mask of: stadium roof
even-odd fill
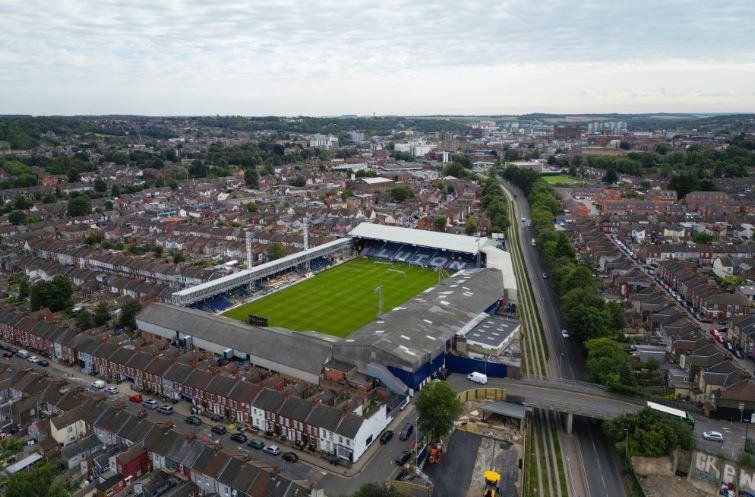
[[[348,362],[372,363],[371,354],[376,348],[384,353],[381,358],[386,364],[413,371],[422,364],[430,361],[445,350],[447,342],[459,331],[478,323],[487,316],[484,311],[503,295],[503,285],[499,269],[470,269],[455,273],[438,285],[429,289],[385,314],[382,322],[371,322],[334,346],[334,358]],[[359,347],[369,345],[365,356],[360,356]]]
[[[476,255],[482,247],[491,244],[495,247],[495,242],[487,238],[476,238],[470,236],[428,231],[369,223],[361,223],[348,234],[353,237],[384,241],[429,248],[445,250]]]
[[[303,334],[279,328],[264,328],[248,325],[235,320],[189,308],[160,303],[154,303],[140,312],[136,319],[140,329],[145,330],[147,324],[205,340],[211,343],[237,351],[264,358],[274,363],[308,372],[315,375],[319,375],[325,362],[329,361],[332,344],[328,342],[326,335]]]

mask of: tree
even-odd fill
[[[119,186],[115,185],[114,184],[111,188],[111,194],[113,197],[117,197],[121,194]]]
[[[12,211],[8,217],[9,222],[13,225],[18,225],[25,224],[27,220],[26,214],[22,211]]]
[[[683,174],[672,177],[668,184],[668,189],[676,191],[678,200],[679,199],[683,198],[689,193],[693,191],[699,190],[699,179],[692,175]]]
[[[611,421],[604,421],[603,426],[603,431],[615,444],[616,448],[622,453],[626,450],[630,456],[657,457],[671,455],[678,448],[688,450],[693,447],[692,428],[686,423],[667,415],[647,408],[636,414],[624,414]]]
[[[73,216],[80,216],[87,215],[91,213],[91,200],[89,196],[85,195],[81,195],[71,198],[68,202],[68,215]]]
[[[392,202],[402,202],[406,200],[414,197],[414,193],[408,185],[400,185],[391,189],[390,193]]]
[[[86,330],[92,327],[92,315],[87,309],[83,309],[76,314],[76,321],[77,327],[81,330]]]
[[[19,287],[19,298],[22,299],[26,299],[30,294],[30,287],[28,282],[29,281],[24,279],[20,282]]]
[[[46,461],[33,466],[28,470],[18,472],[4,480],[4,495],[16,497],[64,497],[69,495],[61,483],[54,483],[55,478],[59,472],[59,464],[54,461]]]
[[[96,192],[103,193],[107,191],[107,185],[105,181],[101,178],[97,177],[94,183],[94,188]]]
[[[711,234],[706,232],[698,232],[692,236],[692,241],[698,244],[707,244],[713,241],[715,237]]]
[[[271,243],[267,248],[266,252],[267,256],[270,261],[278,259],[285,255],[285,250],[283,246],[279,243]]]
[[[419,427],[428,432],[432,439],[437,439],[451,430],[455,421],[462,411],[462,406],[456,394],[446,382],[440,381],[431,383],[423,388],[417,395],[416,406],[419,416]]]
[[[119,316],[118,325],[126,327],[133,329],[137,328],[135,320],[136,316],[142,307],[138,301],[134,300],[129,300],[121,307],[121,311]]]
[[[93,325],[97,327],[105,325],[110,319],[110,316],[107,304],[104,302],[99,302],[97,306],[93,315],[92,321]]]
[[[68,183],[72,183],[79,182],[80,180],[80,174],[77,168],[75,167],[71,167],[67,172],[67,179]]]
[[[258,189],[259,187],[258,175],[255,169],[249,168],[244,170],[245,185],[249,188],[254,189]]]
[[[618,175],[614,169],[608,169],[601,180],[605,183],[610,184],[616,183],[618,179]]]
[[[250,213],[256,213],[258,210],[258,205],[256,202],[252,201],[251,201],[246,204],[246,206],[247,208]]]
[[[295,187],[303,187],[306,185],[306,181],[304,177],[299,175],[289,180],[288,184]]]
[[[445,231],[445,230],[447,223],[447,217],[445,216],[435,216],[433,220],[433,224],[436,230],[439,231]]]
[[[186,258],[181,251],[173,251],[172,254],[172,259],[174,264],[178,264],[182,262],[185,262]]]
[[[385,487],[376,483],[365,483],[354,493],[352,497],[398,497],[401,495],[393,490]]]
[[[476,218],[468,218],[465,224],[465,234],[471,236],[477,233],[479,229],[479,224]]]
[[[611,387],[632,387],[637,383],[631,374],[629,366],[629,356],[619,344],[610,338],[599,338],[586,341],[585,346],[587,353],[587,360],[585,365],[588,375],[592,381]]]
[[[31,310],[35,311],[45,307],[49,308],[53,313],[67,308],[72,305],[71,297],[73,293],[73,288],[69,279],[61,275],[57,275],[51,282],[39,282],[32,286],[30,294]]]
[[[455,178],[462,178],[466,177],[468,173],[462,165],[456,162],[445,165],[442,171],[443,176],[451,176]]]

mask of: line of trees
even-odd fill
[[[662,413],[646,408],[636,414],[624,414],[611,421],[603,422],[603,431],[614,443],[618,451],[622,453],[626,450],[630,456],[656,457],[672,455],[675,449],[691,450],[692,446],[692,428],[684,422]]]
[[[550,282],[560,299],[560,309],[563,320],[573,338],[584,342],[588,356],[587,371],[592,380],[608,386],[615,391],[629,393],[636,391],[636,380],[630,367],[628,354],[612,339],[621,335],[625,324],[624,312],[621,306],[614,302],[608,303],[600,296],[590,267],[577,260],[574,247],[565,235],[555,229],[555,215],[562,210],[553,188],[534,171],[508,166],[500,174],[526,192],[530,207],[530,213],[536,241],[544,263],[550,274]]]

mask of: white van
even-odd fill
[[[95,380],[91,385],[92,388],[100,390],[106,387],[106,382],[102,380]]]
[[[24,349],[20,349],[17,353],[17,356],[22,358],[25,359],[26,359],[31,355],[30,352]]]
[[[467,375],[468,380],[478,383],[483,385],[487,383],[488,379],[486,375],[478,372],[473,372]]]

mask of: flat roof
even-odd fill
[[[370,239],[451,251],[476,255],[486,244],[495,246],[495,242],[485,237],[479,238],[464,235],[460,235],[377,224],[362,222],[348,234],[352,237]]]
[[[500,348],[510,335],[518,329],[519,323],[516,321],[494,315],[483,320],[473,328],[465,333],[460,333],[466,337],[467,343],[476,344],[486,348],[495,349]]]
[[[479,406],[481,411],[500,415],[518,419],[524,419],[526,410],[523,405],[504,401],[497,401]]]

